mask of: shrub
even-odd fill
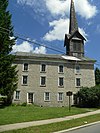
[[[25,102],[20,105],[22,106],[27,106],[27,103]]]
[[[94,87],[90,87],[92,88],[85,87],[81,89],[80,88],[80,92],[79,90],[77,94],[77,99],[79,99],[78,106],[85,107],[99,107],[100,105],[100,85]]]

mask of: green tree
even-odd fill
[[[0,0],[0,94],[2,95],[6,95],[7,97],[6,103],[9,104],[12,102],[13,92],[16,90],[17,86],[17,75],[16,66],[14,65],[12,65],[14,61],[15,57],[15,56],[11,54],[13,44],[14,46],[15,44],[15,39],[11,38],[12,35],[13,37],[13,28],[11,24],[11,15],[9,11],[7,10],[8,4],[9,3],[8,0]]]
[[[100,69],[96,68],[95,71],[95,77],[96,85],[99,85],[100,83]]]
[[[96,107],[100,106],[100,85],[97,86],[89,88],[87,87],[85,87],[81,89],[80,90],[77,94],[77,99],[78,97],[79,101],[78,105],[82,107]]]

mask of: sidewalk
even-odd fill
[[[19,129],[24,128],[26,128],[32,126],[36,126],[48,124],[53,123],[65,121],[74,119],[83,117],[91,115],[98,114],[100,113],[100,110],[96,110],[96,111],[84,113],[85,114],[81,114],[70,116],[65,117],[61,118],[50,119],[46,120],[42,120],[29,122],[20,123],[5,125],[1,125],[0,128],[0,132],[11,130]]]

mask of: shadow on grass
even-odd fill
[[[5,105],[1,105],[0,103],[0,109],[2,109],[6,107]]]

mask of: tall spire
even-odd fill
[[[78,30],[78,25],[76,17],[74,4],[73,0],[71,0],[70,13],[70,21],[69,30],[69,34],[71,34],[76,31]]]

